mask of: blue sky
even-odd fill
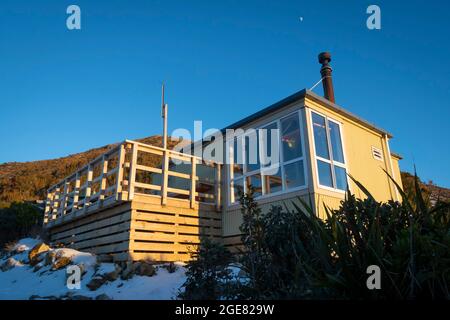
[[[320,77],[317,53],[331,50],[336,100],[339,105],[393,133],[390,149],[403,155],[402,170],[412,171],[415,163],[421,177],[450,188],[449,149],[450,44],[447,40],[450,33],[450,5],[448,1],[210,1],[124,1],[63,0],[17,1],[1,0],[0,8],[0,162],[37,160],[63,156],[128,138],[132,139],[161,133],[160,84],[165,80],[170,111],[169,131],[181,127],[193,128],[193,120],[203,120],[204,128],[221,128],[303,88],[310,88]],[[79,5],[82,12],[82,30],[70,31],[66,28],[66,7],[71,4]],[[372,32],[366,28],[366,9],[372,3],[381,7],[382,30]],[[320,86],[314,91],[322,95]]]

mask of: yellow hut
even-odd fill
[[[400,200],[396,187],[384,171],[388,172],[401,186],[399,163],[401,157],[391,152],[389,145],[391,134],[335,104],[330,66],[331,56],[324,52],[319,57],[325,98],[307,90],[302,90],[223,129],[222,134],[231,129],[242,133],[223,140],[224,152],[223,161],[212,161],[192,155],[127,140],[48,190],[44,222],[52,241],[119,260],[132,260],[151,259],[157,261],[190,260],[189,252],[199,244],[201,236],[208,236],[231,247],[240,243],[239,227],[242,221],[237,195],[239,189],[245,192],[250,185],[254,186],[256,199],[266,213],[271,205],[281,204],[289,206],[300,197],[310,204],[317,215],[324,216],[324,206],[336,209],[345,197],[347,188],[358,197],[365,197],[356,184],[348,178],[349,174],[364,185],[378,201]],[[248,161],[250,147],[256,147],[257,153],[265,152],[278,155],[276,163],[269,164]],[[279,132],[277,148],[271,148],[267,134],[254,145],[249,138],[251,132],[261,138],[261,132]],[[236,161],[239,153],[244,161]]]

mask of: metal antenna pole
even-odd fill
[[[162,109],[163,127],[163,148],[166,149],[167,149],[167,112],[168,106],[169,105],[165,104],[164,98],[165,92],[164,93],[165,88],[164,87],[164,82],[162,85]]]

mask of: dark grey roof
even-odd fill
[[[307,97],[318,102],[323,105],[336,112],[361,124],[381,134],[386,134],[390,139],[392,136],[392,134],[357,116],[352,113],[307,89],[303,89],[259,111],[236,122],[220,130],[224,133],[226,129],[234,129],[242,127],[245,125],[262,117],[278,110],[290,104]]]

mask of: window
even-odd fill
[[[298,111],[253,130],[248,130],[244,136],[236,137],[233,142],[228,144],[233,148],[230,152],[231,163],[229,167],[230,181],[230,203],[235,203],[239,201],[238,190],[245,192],[251,184],[254,188],[256,197],[275,194],[287,191],[299,189],[306,187],[306,171],[305,171],[302,128]],[[239,160],[239,152],[243,153]],[[246,161],[239,162],[242,158]]]
[[[341,135],[340,124],[333,120],[312,111],[311,115],[313,130],[315,153],[315,157],[317,165],[318,182],[320,186],[340,190],[346,190],[348,185],[346,169]]]

